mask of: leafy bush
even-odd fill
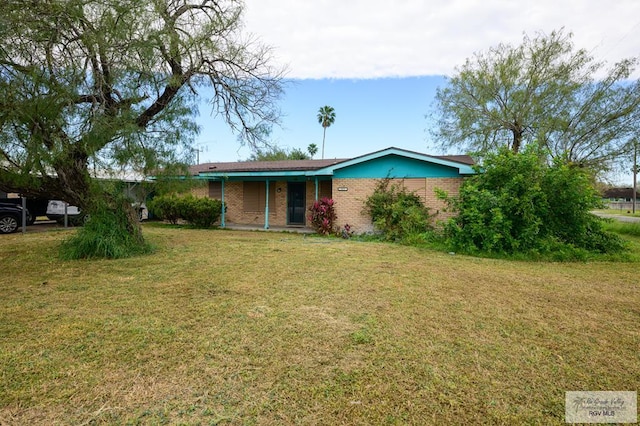
[[[393,183],[389,177],[378,181],[373,194],[366,199],[364,212],[371,217],[375,228],[383,233],[387,240],[396,241],[401,241],[414,236],[432,231],[431,218],[428,209],[417,194],[408,191],[404,186]]]
[[[61,258],[69,260],[76,259],[114,258],[123,258],[151,252],[151,247],[144,241],[136,213],[132,208],[129,201],[123,198],[112,202],[110,208],[106,204],[100,205],[91,210],[89,219],[76,233],[61,244],[60,251]]]
[[[181,199],[180,208],[184,220],[193,225],[200,228],[209,228],[220,218],[222,210],[222,203],[220,200],[208,198],[197,198],[193,196],[188,196]]]
[[[148,205],[149,210],[156,216],[173,224],[176,224],[181,219],[199,228],[209,228],[220,218],[222,211],[222,203],[220,200],[207,198],[198,198],[192,195],[180,197],[175,195],[165,195],[154,198]]]
[[[625,246],[620,238],[604,231],[601,220],[589,212],[599,206],[599,199],[585,170],[558,162],[549,165],[536,147],[529,147],[518,155],[507,149],[488,156],[480,173],[465,180],[457,198],[443,197],[457,216],[449,221],[445,227],[446,236],[453,249],[468,252],[507,253],[535,253],[572,252],[580,257],[580,250],[603,253],[620,252]],[[571,255],[561,255],[565,259]]]
[[[156,197],[149,202],[147,206],[150,212],[155,216],[163,220],[166,220],[175,225],[182,216],[182,199],[175,195],[163,195]]]
[[[335,223],[337,217],[334,206],[334,200],[326,197],[324,197],[319,200],[315,201],[313,205],[309,209],[310,214],[308,218],[316,232],[323,235],[328,235],[333,234]]]
[[[336,231],[336,236],[342,238],[347,239],[349,239],[354,236],[354,232],[349,224],[345,224],[343,228],[338,227]]]

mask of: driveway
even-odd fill
[[[49,231],[59,229],[64,229],[64,225],[59,225],[56,221],[44,220],[37,220],[33,225],[27,226],[26,233],[36,233]],[[22,226],[15,232],[18,233],[22,233]]]
[[[621,215],[605,213],[597,212],[593,212],[594,215],[605,218],[609,218],[622,222],[627,222],[631,223],[636,222],[640,222],[640,217],[636,217]]]

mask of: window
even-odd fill
[[[243,208],[244,212],[264,212],[266,203],[266,199],[265,195],[266,191],[266,182],[243,182]],[[275,211],[275,182],[270,182],[269,193],[269,205],[270,211]]]
[[[222,182],[218,181],[209,181],[208,195],[210,199],[211,198],[221,200],[222,198]]]
[[[332,181],[330,180],[325,180],[323,181],[319,181],[318,196],[321,200],[323,197],[332,198]]]

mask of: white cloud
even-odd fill
[[[394,77],[449,74],[475,52],[484,50],[499,43],[520,43],[524,32],[532,36],[536,31],[548,32],[562,27],[574,33],[575,46],[589,49],[597,59],[612,63],[623,58],[640,56],[640,45],[636,34],[640,31],[640,0],[483,0],[318,0],[313,2],[298,0],[246,0],[246,29],[274,48],[276,60],[288,65],[290,78],[363,78]]]

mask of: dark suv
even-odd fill
[[[35,221],[37,216],[46,216],[46,214],[48,203],[48,199],[36,198],[26,198],[26,205],[28,213],[27,220],[27,225],[32,225]],[[13,204],[20,206],[22,205],[22,198],[16,197],[12,198],[8,198],[0,198],[0,203]],[[7,195],[0,192],[0,195]]]
[[[23,211],[22,206],[17,205],[8,203],[0,203],[0,234],[6,234],[15,232],[22,224],[22,215]],[[30,215],[27,211],[27,217]]]

